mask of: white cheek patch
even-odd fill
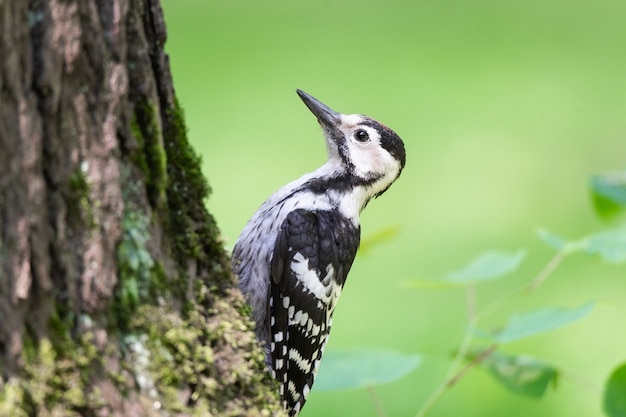
[[[377,177],[386,173],[389,169],[389,165],[394,162],[394,158],[380,145],[380,135],[376,130],[366,126],[360,127],[367,132],[371,141],[364,143],[360,143],[353,139],[348,141],[347,145],[349,150],[351,161],[355,167],[357,175],[363,178]]]
[[[359,177],[366,179],[379,178],[387,180],[382,188],[387,188],[387,181],[395,179],[399,170],[399,162],[386,150],[381,145],[381,135],[379,131],[366,123],[371,120],[358,114],[352,114],[348,115],[341,115],[341,125],[340,129],[344,136],[348,157],[355,170],[355,174]],[[366,131],[371,139],[367,142],[359,142],[352,136],[357,129],[361,129]]]

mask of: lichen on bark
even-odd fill
[[[0,3],[0,101],[0,165],[4,166],[0,189],[0,415],[30,416],[221,415],[282,415],[273,382],[264,368],[263,356],[255,340],[215,222],[204,206],[210,189],[201,172],[200,159],[189,143],[182,110],[175,97],[168,60],[163,48],[167,36],[159,1],[129,2],[118,0],[52,0],[48,2],[9,0]]]

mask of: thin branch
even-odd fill
[[[556,269],[563,261],[566,255],[565,251],[558,251],[554,256],[542,270],[538,274],[530,283],[527,288],[527,292],[532,292],[539,288]]]
[[[465,287],[466,291],[466,303],[467,317],[468,325],[472,325],[475,319],[476,315],[476,288],[475,284],[470,284]]]
[[[436,389],[429,397],[423,405],[418,412],[415,417],[424,417],[430,410],[434,405],[442,396],[445,392],[447,388],[447,378],[443,383],[439,385]]]
[[[568,253],[559,250],[529,283],[510,292],[501,297],[477,313],[476,318],[476,322],[477,322],[492,314],[510,302],[510,300],[523,294],[531,293],[537,290],[561,264]]]
[[[523,293],[527,290],[528,286],[526,285],[514,290],[504,295],[487,306],[480,311],[476,315],[476,321],[478,322],[489,316],[503,307],[509,303],[511,299],[515,298]]]
[[[387,415],[385,411],[381,401],[377,394],[374,386],[370,384],[367,388],[369,394],[373,402],[377,412],[378,417],[387,417]]]
[[[467,329],[456,353],[447,371],[443,381],[428,398],[418,412],[415,417],[424,417],[441,397],[449,387],[448,383],[456,374],[459,367],[467,354],[473,338],[473,334],[472,330],[475,326],[476,313],[476,295],[475,286],[471,285],[466,287],[466,301],[467,323]]]
[[[426,401],[415,417],[424,417],[449,388],[458,383],[470,369],[478,364],[496,350],[497,345],[493,344],[475,357],[465,366],[461,369],[457,371],[460,364],[467,354],[472,337],[471,332],[467,331],[460,348],[455,356],[444,380],[436,389]]]
[[[471,361],[467,363],[465,367],[464,367],[451,378],[448,381],[446,385],[449,387],[451,387],[460,381],[470,369],[474,367],[479,364],[494,352],[497,348],[497,344],[494,343],[472,359]]]
[[[461,364],[469,350],[469,347],[473,338],[472,331],[468,328],[461,343],[457,352],[448,370],[444,379],[444,383],[441,385],[447,385],[447,381],[449,380],[456,374],[457,370]]]

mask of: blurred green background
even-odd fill
[[[412,416],[440,382],[463,333],[465,316],[464,293],[458,290],[407,290],[402,283],[415,278],[436,278],[465,264],[484,249],[529,250],[521,270],[510,278],[478,287],[479,307],[531,279],[553,255],[533,234],[540,225],[571,239],[609,227],[595,218],[587,187],[590,174],[626,167],[626,2],[619,0],[569,1],[562,0],[370,1],[250,1],[162,0],[169,32],[168,45],[177,94],[186,112],[191,141],[202,156],[204,171],[214,191],[207,205],[216,218],[229,250],[251,214],[277,188],[322,164],[326,155],[320,128],[294,91],[300,87],[340,112],[368,114],[393,128],[406,141],[407,165],[400,179],[382,198],[371,203],[362,215],[363,239],[396,225],[401,233],[357,257],[335,316],[328,349],[355,346],[385,347],[426,356],[423,365],[409,376],[377,390],[390,417]],[[429,416],[601,416],[601,389],[612,368],[626,359],[626,268],[579,255],[567,260],[536,294],[513,303],[487,324],[504,325],[509,314],[547,306],[576,307],[592,299],[600,303],[589,318],[563,329],[505,346],[504,352],[532,354],[551,362],[565,371],[557,389],[538,402],[511,394],[479,370],[470,373],[438,403]],[[301,416],[373,416],[377,415],[366,391],[318,392],[314,389]]]

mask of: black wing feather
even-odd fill
[[[323,211],[314,212],[301,209],[290,213],[284,221],[276,241],[271,264],[271,279],[268,304],[268,333],[273,374],[280,384],[280,395],[291,415],[296,415],[302,407],[313,384],[330,328],[330,320],[334,306],[331,292],[342,288],[359,244],[359,228],[337,212]],[[324,290],[319,295],[327,297],[331,296],[331,300],[318,298],[311,290],[312,280],[317,280]]]

